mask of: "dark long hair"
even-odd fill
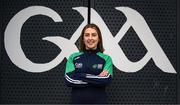
[[[80,40],[80,51],[85,51],[85,45],[83,39],[85,30],[88,28],[92,28],[96,30],[99,38],[99,43],[98,41],[97,49],[101,50],[99,51],[103,53],[104,51],[103,43],[102,36],[101,32],[98,26],[92,23],[91,24],[87,24],[83,29],[81,33]]]

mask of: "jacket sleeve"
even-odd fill
[[[109,73],[107,76],[103,76],[103,77],[98,75],[86,74],[85,74],[83,78],[82,76],[82,80],[89,83],[89,84],[99,86],[105,86],[111,83],[112,79],[112,77]]]
[[[74,57],[74,54],[72,54],[68,59],[66,65],[65,76],[64,74],[65,80],[65,84],[69,87],[83,87],[88,85],[88,83],[78,78],[77,77],[75,73],[75,69],[73,61]]]
[[[105,86],[109,84],[110,82],[111,84],[112,77],[109,73],[107,76],[102,76],[104,77],[101,76],[89,74],[83,73],[77,73],[74,71],[70,73],[68,73],[65,75],[66,81],[66,83],[68,86],[79,87],[90,85],[103,86]]]
[[[65,76],[65,82],[68,87],[83,87],[88,86],[88,82],[86,82],[77,77],[77,74],[73,72],[69,72],[71,73],[66,73]]]

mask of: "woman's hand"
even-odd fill
[[[103,77],[108,75],[108,71],[104,70],[97,76],[99,76]]]

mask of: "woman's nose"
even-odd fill
[[[92,39],[92,35],[91,36],[90,34],[89,39]]]

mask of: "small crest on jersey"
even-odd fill
[[[75,68],[82,68],[83,64],[81,63],[75,63]]]
[[[94,70],[95,69],[97,68],[97,64],[95,64],[92,66]]]
[[[93,67],[93,69],[102,69],[103,65],[104,64],[95,64],[91,67]]]
[[[103,65],[104,64],[98,64],[97,68],[100,69],[102,69]]]

